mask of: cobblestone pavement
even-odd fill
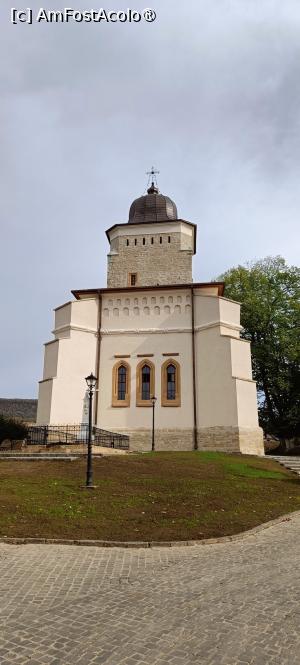
[[[0,665],[180,665],[198,664],[203,665],[300,665],[300,614],[299,589],[300,515],[294,515],[292,519],[240,541],[202,546],[146,549],[107,549],[103,548],[48,545],[0,545]]]

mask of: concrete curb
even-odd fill
[[[109,541],[93,540],[61,539],[2,537],[0,539],[0,544],[20,545],[33,544],[59,545],[100,547],[105,548],[143,548],[166,547],[180,547],[187,546],[219,544],[243,540],[273,526],[277,525],[281,523],[291,521],[294,516],[300,516],[300,511],[295,511],[265,523],[246,531],[233,535],[200,540],[172,541]]]

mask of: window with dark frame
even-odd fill
[[[151,370],[149,366],[148,365],[144,365],[142,369],[142,395],[142,400],[150,400],[150,380]]]
[[[126,245],[129,246],[129,239],[126,240]]]
[[[171,237],[169,235],[168,237],[168,243],[172,242],[171,241]]]
[[[160,244],[162,244],[162,237],[160,235]]]
[[[135,273],[130,273],[130,286],[135,286],[137,281],[137,274]]]
[[[135,237],[134,242],[134,244],[137,245],[137,240]]]
[[[143,240],[143,245],[145,245],[145,241],[146,242],[144,237]]]
[[[154,239],[155,238],[151,237],[151,244],[154,244]]]
[[[175,400],[176,396],[176,370],[175,365],[171,364],[167,366],[167,399],[170,400]]]
[[[126,399],[126,389],[127,371],[125,366],[121,365],[118,369],[118,390],[117,392],[118,396],[118,400],[122,401]]]

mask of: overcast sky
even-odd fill
[[[52,339],[53,308],[70,299],[70,289],[106,286],[106,228],[117,222],[126,222],[131,201],[143,193],[146,185],[145,173],[153,164],[160,170],[159,189],[175,200],[180,216],[198,224],[198,251],[194,263],[194,281],[208,281],[232,266],[257,258],[280,254],[295,265],[299,251],[300,170],[300,2],[295,0],[185,0],[182,4],[170,0],[103,3],[107,9],[152,7],[158,13],[155,23],[109,24],[10,24],[10,6],[23,9],[18,0],[2,0],[0,14],[1,103],[0,107],[1,301],[1,397],[37,397],[37,381],[42,378],[43,343]],[[101,5],[78,1],[72,8],[91,9]],[[63,9],[62,1],[49,0],[46,9]],[[43,4],[41,0],[26,0],[34,12]]]

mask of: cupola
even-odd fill
[[[130,207],[128,224],[137,223],[159,222],[177,220],[178,216],[176,204],[167,196],[160,193],[156,184],[153,181],[146,194],[134,200]]]

